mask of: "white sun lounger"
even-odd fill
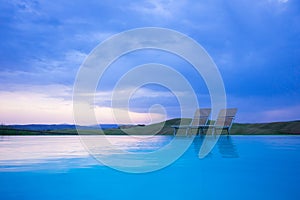
[[[212,135],[213,134],[215,133],[215,129],[223,129],[227,130],[227,133],[230,134],[230,130],[231,128],[237,112],[237,108],[230,108],[226,109],[221,109],[215,122],[214,125],[208,125],[202,128],[207,128],[212,127],[213,129]]]
[[[207,126],[208,119],[211,113],[211,109],[209,108],[200,108],[195,111],[194,117],[189,125],[173,125],[170,127],[174,128],[174,133],[173,131],[174,136],[176,135],[179,129],[186,129],[185,135],[188,135],[188,132],[192,129],[198,129],[197,133],[196,134],[202,133],[204,128]]]

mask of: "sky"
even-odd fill
[[[119,1],[93,0],[87,1],[77,0],[73,1],[65,0],[56,1],[36,0],[0,0],[0,123],[9,124],[74,123],[72,98],[74,82],[81,65],[93,49],[102,42],[115,34],[135,28],[150,27],[159,27],[171,29],[187,35],[202,45],[217,65],[224,82],[228,107],[238,107],[236,121],[246,123],[300,120],[300,2],[296,0],[227,0],[181,1],[163,0]],[[204,81],[195,76],[192,67],[185,61],[169,53],[151,50],[146,50],[141,52],[132,52],[113,63],[106,73],[96,92],[94,109],[97,117],[104,123],[115,123],[110,105],[110,95],[116,83],[125,72],[139,65],[152,62],[166,64],[173,67],[186,77],[194,88],[201,105],[210,106]],[[129,115],[131,119],[121,119],[122,123],[148,123],[178,117],[178,103],[171,90],[155,85],[142,86],[135,92],[130,100]],[[124,112],[124,108],[118,107],[119,112]]]

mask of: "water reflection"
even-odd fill
[[[89,153],[90,152],[94,153],[98,158],[102,158],[109,161],[107,164],[111,166],[124,166],[128,162],[135,162],[137,167],[144,166],[157,165],[158,161],[157,159],[146,155],[149,153],[154,152],[167,145],[172,139],[172,137],[162,136],[155,136],[151,137],[147,136],[132,137],[126,136],[86,136],[82,137],[76,136],[4,136],[0,138],[0,171],[17,171],[40,170],[57,170],[100,165],[104,165],[92,157]],[[88,151],[82,142],[83,137],[85,141],[90,140],[96,143]],[[132,155],[137,155],[133,160]]]
[[[176,161],[184,152],[182,149],[189,148],[194,138],[183,137],[163,136],[109,136],[105,137],[95,136],[82,138],[84,143],[88,148],[90,153],[100,162],[115,169],[122,171],[134,173],[139,173],[148,172],[160,169]]]
[[[218,146],[219,152],[222,156],[224,158],[238,158],[239,156],[236,145],[233,143],[232,138],[232,137],[228,135],[229,136],[221,136],[218,141],[217,146]]]
[[[2,136],[0,139],[0,171],[13,171],[49,169],[67,169],[81,167],[87,167],[102,164],[92,158],[81,142],[81,139],[77,136]],[[101,137],[96,140],[89,136],[85,137],[97,142],[94,147],[96,149],[88,149],[93,152],[97,152],[97,156],[106,160],[110,166],[123,167],[129,163],[126,162],[134,162],[136,167],[147,166],[156,166],[161,162],[162,158],[150,154],[166,146],[172,141],[173,137],[165,136],[141,137],[115,136]],[[205,157],[208,158],[220,155],[224,158],[237,158],[239,157],[236,145],[233,143],[231,136],[221,136],[213,150]],[[193,155],[198,155],[204,140],[204,136],[194,137],[193,146],[185,153],[187,158]],[[184,137],[178,139],[176,147],[167,147],[170,151],[169,156],[173,156],[172,152],[174,152],[172,148],[177,148],[189,141]],[[108,139],[110,143],[100,141]],[[212,141],[216,138],[211,138]]]
[[[25,171],[32,170],[55,169],[59,170],[64,169],[69,169],[71,165],[71,167],[84,167],[97,164],[97,163],[94,159],[90,157],[88,152],[84,148],[81,143],[78,137],[74,136],[2,136],[0,142],[0,171]]]
[[[197,157],[199,156],[199,152],[202,145],[205,137],[202,135],[197,136],[195,137],[193,142],[195,153],[197,156]],[[213,155],[211,151],[205,156],[205,158],[209,158],[213,157]]]
[[[217,143],[218,152],[220,153],[221,157],[226,158],[238,158],[239,156],[237,148],[233,141],[231,136],[227,135],[228,136],[220,136],[220,137]],[[198,156],[200,149],[203,143],[205,137],[202,135],[195,137],[195,138],[193,142],[194,148],[194,150],[197,156]],[[210,158],[216,155],[216,153],[215,151],[211,151],[205,158]]]

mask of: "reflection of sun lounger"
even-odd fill
[[[214,124],[214,125],[209,126],[205,126],[208,128],[211,127],[213,128],[213,132],[214,134],[214,129],[223,129],[227,130],[227,133],[230,134],[230,130],[234,119],[237,111],[237,108],[231,108],[227,109],[221,109],[219,113],[218,117]]]
[[[178,129],[184,129],[186,130],[185,134],[187,135],[189,131],[189,130],[196,129],[197,129],[196,135],[197,133],[198,135],[198,131],[203,131],[203,127],[204,129],[207,125],[208,119],[210,115],[211,111],[211,109],[209,108],[200,108],[195,111],[194,117],[191,122],[190,125],[173,125],[170,127],[174,128],[174,135],[176,135],[178,131]]]
[[[239,157],[238,150],[236,146],[232,140],[231,136],[227,135],[229,136],[221,136],[218,141],[217,143],[219,151],[223,158],[237,158]]]
[[[238,158],[239,156],[238,149],[230,135],[225,135],[227,136],[221,136],[218,140],[217,144],[219,151],[219,152],[223,158]],[[199,152],[203,144],[203,142],[205,139],[205,137],[196,137],[193,141],[194,149],[197,156],[197,157],[201,158]],[[215,156],[213,152],[211,151],[205,156],[206,158]],[[212,137],[209,139],[213,139],[216,137]]]

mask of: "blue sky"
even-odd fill
[[[94,47],[112,35],[129,29],[153,26],[173,29],[189,36],[203,46],[210,55],[218,67],[224,80],[227,95],[228,107],[239,107],[237,122],[262,122],[296,120],[300,119],[300,3],[296,0],[239,0],[225,1],[218,0],[196,1],[95,1],[71,1],[67,0],[55,1],[34,1],[0,0],[0,106],[0,122],[6,124],[25,123],[73,123],[72,108],[72,91],[77,72],[81,64]],[[145,51],[141,53],[137,52],[121,59],[113,65],[98,93],[99,104],[96,113],[103,116],[110,112],[107,106],[109,102],[109,93],[121,73],[137,65],[153,61],[170,65],[177,69],[191,79],[191,83],[202,85],[196,91],[199,98],[207,93],[204,83],[192,76],[191,70],[180,70],[179,66],[188,64],[171,55],[160,52]],[[169,97],[167,89],[154,87],[140,89],[130,104],[133,118],[139,123],[147,122],[146,112],[153,103],[176,106],[176,102],[173,97]],[[176,117],[176,113],[168,111],[167,118]],[[154,113],[152,117],[159,121],[162,116]],[[109,115],[103,120],[108,123],[113,121]]]

